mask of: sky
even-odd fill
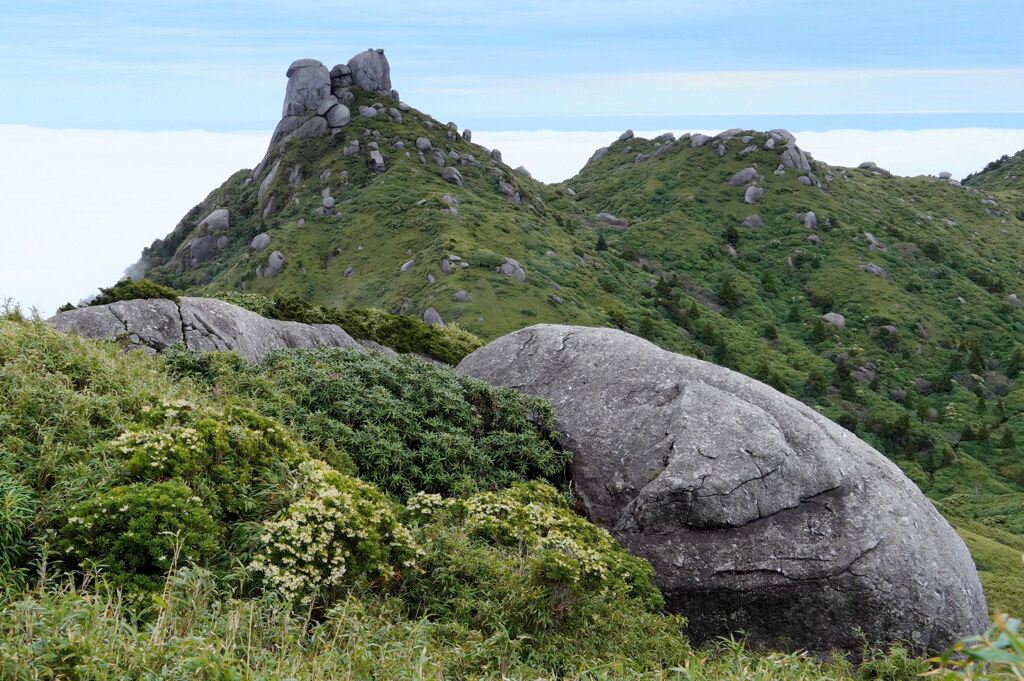
[[[527,166],[539,180],[558,181],[573,175],[596,147],[606,145],[628,126],[640,133],[786,128],[796,133],[801,146],[829,164],[855,164],[868,159],[901,174],[952,172],[959,177],[1024,146],[1024,56],[1019,35],[1024,18],[1021,0],[908,1],[694,0],[599,0],[432,2],[228,0],[33,1],[0,0],[0,200],[1,299],[9,296],[46,314],[114,282],[152,240],[169,232],[184,213],[237,169],[257,164],[280,115],[287,65],[297,58],[315,57],[331,67],[370,47],[384,47],[402,100],[438,118],[474,130],[474,141],[502,149],[506,163]]]

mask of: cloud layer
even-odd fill
[[[49,316],[62,302],[75,302],[115,282],[153,239],[165,236],[188,210],[240,168],[253,167],[263,155],[270,133],[151,132],[64,130],[0,125],[0,148],[5,149],[5,163],[0,164],[0,185],[5,188],[5,204],[0,220],[0,251],[5,257],[0,273],[0,299],[10,297]],[[909,131],[836,130],[827,132],[795,132],[802,147],[819,159],[838,165],[854,165],[869,159],[898,174],[911,175],[951,171],[956,178],[977,170],[1001,155],[1024,148],[1024,130],[970,128]],[[475,131],[474,142],[502,150],[505,162],[512,166],[525,165],[538,180],[559,182],[577,173],[595,149],[613,142],[620,132]],[[665,131],[637,131],[648,138]]]

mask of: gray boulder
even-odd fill
[[[253,238],[250,244],[250,248],[257,251],[265,250],[271,242],[271,237],[266,233],[260,233]]]
[[[428,324],[434,326],[445,326],[444,322],[439,312],[434,307],[428,307],[423,314],[423,321]]]
[[[585,165],[588,165],[593,162],[597,160],[603,156],[609,151],[609,147],[603,147],[596,150],[588,160]],[[493,151],[492,156],[493,158]]]
[[[809,160],[806,155],[799,147],[792,145],[783,151],[780,156],[780,160],[785,167],[799,169],[808,172],[811,170]]]
[[[451,298],[453,302],[461,303],[471,301],[472,297],[465,291],[459,291],[452,294]]]
[[[313,116],[307,120],[298,128],[284,138],[284,142],[290,139],[314,139],[327,135],[329,126],[326,118],[319,116]]]
[[[812,230],[818,228],[818,223],[816,215],[813,211],[809,211],[803,214],[802,219],[805,227]]]
[[[226,231],[229,227],[230,214],[228,208],[220,208],[213,211],[208,215],[198,224],[198,228],[206,232]]]
[[[865,232],[864,235],[869,243],[869,250],[875,251],[873,250],[888,251],[887,246],[870,232]]]
[[[321,62],[311,59],[301,59],[292,63],[287,71],[288,82],[282,112],[282,118],[290,116],[304,116],[315,114],[322,101],[331,94],[331,83],[330,74],[325,66]]]
[[[517,260],[510,258],[506,258],[504,263],[495,270],[501,274],[515,278],[517,281],[522,282],[526,280],[527,276],[523,267]]]
[[[464,181],[460,172],[455,167],[446,167],[442,173],[442,179],[459,187],[464,187]]]
[[[287,348],[303,348],[324,345],[361,350],[358,344],[340,327],[327,324],[304,324],[296,322],[270,320],[243,308],[215,299],[182,297],[178,303],[164,299],[132,300],[74,310],[57,314],[48,321],[57,329],[96,339],[124,338],[131,347],[153,353],[163,350],[179,342],[194,350],[237,352],[246,359],[256,361],[272,350]]]
[[[840,329],[845,328],[846,322],[845,317],[841,314],[834,312],[830,312],[823,315],[821,318],[825,321]]]
[[[347,106],[339,103],[328,110],[325,115],[327,124],[332,128],[337,128],[346,126],[351,120],[351,112]]]
[[[736,173],[729,179],[728,184],[731,186],[743,186],[757,179],[758,177],[758,173],[756,169],[749,167]]]
[[[629,228],[628,227],[630,223],[626,220],[615,216],[606,212],[597,213],[597,219],[602,222],[611,226],[621,229]]]
[[[632,129],[628,129],[619,136],[617,141],[623,142],[631,139],[634,137],[634,133]]]
[[[941,651],[962,637],[984,631],[988,621],[985,600],[973,561],[964,543],[914,484],[893,464],[861,440],[807,406],[759,382],[719,366],[663,350],[646,341],[617,330],[540,324],[509,334],[468,355],[456,372],[552,401],[555,411],[555,430],[573,457],[570,472],[579,501],[590,519],[608,529],[626,549],[651,561],[668,607],[687,616],[691,638],[702,641],[744,630],[753,645],[784,646],[814,651],[855,650],[863,644],[907,640],[914,650]]]
[[[471,142],[472,138],[472,131],[469,129],[464,129],[462,132],[462,136],[467,142]]]
[[[947,180],[951,178],[952,174],[947,171],[943,171],[939,173],[938,177],[941,179]]]
[[[754,204],[757,199],[764,195],[765,191],[763,188],[753,185],[748,186],[744,194],[743,202],[747,204]]]
[[[368,49],[350,59],[347,65],[351,72],[352,85],[369,92],[390,95],[391,91],[390,67],[382,49]]]
[[[860,269],[864,271],[875,275],[888,280],[890,277],[889,273],[883,268],[873,263],[869,263],[860,266]]]
[[[690,139],[690,146],[693,148],[702,147],[708,142],[710,138],[703,134],[697,133],[692,135]]]
[[[431,152],[433,149],[431,141],[426,137],[417,137],[415,144],[417,149],[422,152],[427,153]]]
[[[758,214],[755,214],[750,216],[741,222],[741,226],[747,228],[762,228],[766,226],[762,219]]]
[[[189,239],[175,255],[175,259],[178,271],[186,270],[213,259],[223,251],[227,244],[227,240],[225,236],[204,235]]]
[[[400,272],[405,272],[411,269],[415,264],[415,260],[409,260],[404,263],[400,268]]]
[[[373,171],[377,173],[382,173],[386,171],[386,166],[384,158],[379,150],[371,150],[369,154],[368,163],[368,167]]]
[[[376,108],[361,105],[358,109],[359,116],[362,118],[372,118],[377,115],[378,112]]]
[[[270,255],[268,259],[268,263],[264,268],[257,267],[257,274],[262,278],[264,278],[272,276],[282,269],[286,261],[284,254],[282,252],[275,250]]]

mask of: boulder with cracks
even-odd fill
[[[753,379],[712,364],[659,349],[647,341],[617,330],[540,324],[509,334],[472,353],[459,364],[457,372],[552,400],[563,445],[572,451],[571,477],[588,517],[607,528],[630,551],[651,561],[669,607],[687,616],[690,636],[699,641],[743,630],[753,645],[788,646],[816,651],[857,650],[862,644],[906,640],[917,650],[939,651],[965,636],[982,632],[988,622],[985,601],[974,564],[962,540],[911,481],[896,466],[860,439],[801,403]]]

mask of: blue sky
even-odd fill
[[[331,66],[370,46],[387,49],[395,85],[407,101],[437,117],[480,129],[604,130],[624,127],[711,128],[735,125],[815,130],[846,127],[870,129],[972,126],[1024,127],[1024,50],[1021,46],[1024,4],[1019,0],[849,2],[792,0],[700,1],[685,0],[461,2],[187,1],[4,2],[0,32],[0,122],[58,128],[239,131],[271,129],[276,122],[287,66],[294,58],[315,57]]]
[[[788,128],[816,158],[845,166],[871,159],[899,174],[953,172],[958,178],[1024,146],[1024,0],[856,0],[617,0],[413,1],[145,0],[0,0],[0,184],[5,209],[0,212],[0,294],[49,314],[64,301],[76,302],[115,281],[153,239],[168,234],[182,215],[236,170],[257,164],[280,114],[287,66],[297,58],[316,57],[330,66],[372,46],[386,48],[395,86],[407,103],[440,119],[474,129],[474,141],[500,149],[510,166],[524,165],[545,182],[571,177],[597,147],[608,144],[627,126],[643,133]]]

